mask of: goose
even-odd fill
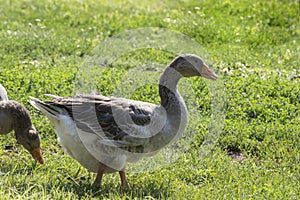
[[[2,85],[1,83],[0,85],[0,101],[7,101],[8,99],[7,93],[5,89]]]
[[[40,140],[39,135],[32,123],[29,112],[25,107],[16,101],[12,100],[8,100],[7,94],[5,88],[0,84],[0,96],[1,100],[0,101],[0,134],[2,135],[7,134],[14,130],[14,133],[17,140],[24,148],[28,150],[34,159],[41,164],[45,163],[44,162],[40,145]]]
[[[46,101],[31,97],[30,103],[37,109],[41,111],[52,123],[57,134],[58,141],[69,155],[75,159],[84,167],[93,172],[97,173],[93,186],[101,187],[103,174],[108,173],[119,172],[122,186],[129,185],[126,178],[125,169],[127,163],[136,162],[145,156],[152,156],[165,146],[179,138],[183,132],[187,122],[188,113],[187,108],[182,98],[177,89],[179,79],[183,77],[201,76],[210,79],[215,80],[217,76],[203,61],[199,56],[191,54],[184,54],[177,57],[166,67],[161,76],[158,84],[161,101],[159,105],[122,98],[94,95],[78,94],[73,97],[61,97],[49,94],[47,96],[53,99]]]

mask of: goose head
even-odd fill
[[[22,133],[16,132],[16,138],[19,143],[26,149],[27,149],[35,160],[41,164],[45,163],[42,155],[42,152],[40,146],[40,139],[39,134],[35,129],[34,127],[30,127],[30,128],[23,130]]]
[[[203,61],[199,56],[192,54],[185,54],[177,57],[171,63],[169,67],[173,68],[178,72],[184,77],[201,76],[210,79],[214,80],[218,77]]]

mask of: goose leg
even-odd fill
[[[126,175],[124,171],[119,171],[119,173],[121,180],[121,185],[124,186],[126,184],[127,180],[126,179]]]
[[[121,186],[124,187],[130,187],[127,181],[125,170],[121,170],[123,171],[119,171],[119,173],[121,180]]]
[[[99,186],[99,187],[101,186],[102,180],[103,175],[106,168],[106,166],[100,162],[99,165],[97,175],[93,185],[95,186]]]

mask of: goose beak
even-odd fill
[[[42,152],[40,147],[39,147],[35,149],[30,152],[32,156],[35,160],[41,164],[45,163],[44,162],[43,155],[42,157]]]
[[[204,64],[202,67],[202,69],[200,73],[201,76],[209,79],[216,80],[218,77],[208,66]]]

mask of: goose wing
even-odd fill
[[[121,98],[106,97],[101,95],[95,95],[91,96],[87,95],[82,95],[75,98],[57,98],[50,102],[56,106],[65,108],[73,119],[79,132],[86,134],[94,134],[96,137],[99,144],[121,148],[130,152],[136,153],[136,152],[140,153],[144,152],[144,145],[148,143],[150,137],[158,133],[161,129],[165,121],[163,113],[160,106],[144,102],[128,100]]]

